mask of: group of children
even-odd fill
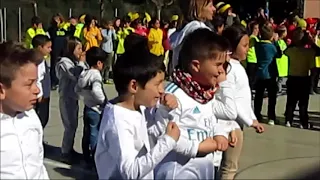
[[[279,93],[283,92],[282,87],[286,79],[287,92],[286,119],[286,126],[291,127],[293,122],[293,112],[296,106],[299,101],[300,127],[308,129],[310,126],[308,122],[308,113],[309,93],[317,88],[312,87],[311,84],[313,81],[318,82],[318,77],[311,77],[314,70],[318,70],[315,65],[320,52],[315,40],[320,35],[320,31],[318,28],[318,33],[314,36],[307,31],[305,26],[303,25],[296,27],[292,32],[290,36],[290,45],[287,45],[287,29],[285,25],[278,26],[275,30],[271,23],[258,24],[257,22],[253,22],[250,26],[251,33],[250,40],[250,48],[248,53],[246,66],[251,89],[255,89],[254,108],[256,117],[260,120],[262,120],[261,111],[265,89],[267,89],[268,95],[268,122],[270,125],[274,125],[276,121],[276,114],[275,112],[278,92]],[[301,84],[298,87],[294,84]],[[310,79],[312,78],[317,80]]]
[[[173,52],[175,65],[171,77],[172,81],[165,86],[165,76],[166,68],[162,57],[150,52],[150,40],[136,33],[130,33],[123,42],[123,46],[126,50],[116,61],[113,69],[114,83],[118,96],[109,102],[103,90],[103,74],[109,54],[99,47],[90,47],[84,54],[81,40],[75,37],[68,37],[65,52],[54,68],[59,80],[59,106],[61,118],[65,129],[62,142],[62,161],[70,164],[80,159],[78,154],[73,148],[78,122],[79,100],[81,95],[85,105],[83,112],[84,127],[83,131],[82,148],[86,162],[90,165],[95,165],[100,179],[235,179],[243,143],[243,127],[253,127],[259,133],[264,133],[264,127],[260,124],[263,93],[267,87],[269,99],[268,116],[270,124],[276,119],[275,110],[279,72],[277,67],[284,54],[288,57],[287,62],[288,68],[286,120],[289,126],[292,122],[295,105],[299,101],[301,121],[304,128],[308,126],[307,104],[309,96],[309,71],[313,66],[317,47],[305,48],[306,32],[297,27],[292,36],[292,45],[285,49],[280,45],[286,33],[284,28],[278,28],[279,42],[270,24],[253,25],[251,39],[243,25],[232,25],[217,34],[204,24],[204,21],[211,20],[215,9],[211,0],[189,0],[184,5],[184,16],[189,21],[181,30],[177,31]],[[51,51],[51,41],[46,35],[37,35],[32,40],[33,49],[27,49],[20,45],[10,42],[0,44],[0,70],[1,163],[0,178],[45,179],[49,178],[43,163],[43,129],[48,121],[50,89],[50,82],[47,77],[49,73],[45,58]],[[251,84],[252,75],[248,77],[242,63],[248,58],[247,70],[256,73],[256,82],[255,109],[251,107]],[[273,44],[274,39],[278,42],[279,47]],[[253,52],[256,59],[249,59]]]

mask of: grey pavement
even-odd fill
[[[320,95],[312,95],[310,98],[309,113],[310,111],[310,120],[314,125],[313,130],[306,130],[295,128],[287,128],[282,125],[274,126],[265,125],[267,131],[263,134],[256,134],[253,129],[246,129],[244,133],[245,138],[243,151],[240,160],[240,169],[235,179],[296,179],[314,169],[320,169]],[[58,103],[58,95],[57,91],[53,91],[51,95],[51,103],[50,120],[44,132],[44,140],[48,143],[45,164],[51,179],[96,179],[96,175],[82,165],[70,166],[59,162],[59,155],[63,132],[62,122],[60,118]],[[76,136],[75,143],[75,150],[81,153],[81,143],[83,123],[82,122],[82,113],[83,105],[80,101],[79,120],[79,125]],[[278,98],[277,109],[278,120],[284,125],[284,119],[283,115],[285,110],[286,96],[282,96]],[[116,93],[113,85],[107,85],[105,88],[109,99],[115,97]],[[266,115],[267,101],[265,98],[263,109],[263,114]]]

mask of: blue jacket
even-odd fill
[[[257,66],[258,66],[257,70],[257,74],[256,74],[258,79],[269,79],[277,76],[277,68],[275,59],[277,56],[278,52],[276,46],[270,41],[261,40],[261,41],[256,43],[255,45],[255,49],[257,60]]]

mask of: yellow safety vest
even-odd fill
[[[76,37],[80,39],[81,39],[81,35],[84,25],[85,24],[80,23],[78,24],[77,24],[75,28],[76,28],[75,32],[74,33],[74,37]]]
[[[25,40],[25,44],[26,48],[30,48],[31,49],[33,48],[32,44],[32,40],[34,36],[41,34],[42,35],[46,35],[45,31],[41,28],[40,30],[39,28],[35,30],[35,29],[31,27],[31,28],[28,29],[26,33]]]
[[[317,56],[315,59],[315,66],[318,68],[320,68],[320,56]],[[318,36],[317,35],[316,40],[315,42],[318,47],[320,47],[320,37]]]
[[[288,76],[288,55],[287,57],[284,53],[281,57],[282,58],[277,58],[276,61],[278,72],[279,77],[284,77]],[[285,41],[281,39],[277,42],[279,46],[281,51],[283,52],[287,49],[287,45]]]
[[[256,36],[252,35],[250,37],[250,46],[247,56],[247,62],[250,63],[257,63],[257,59],[255,51],[255,47],[254,47],[256,42],[259,42],[259,40]]]

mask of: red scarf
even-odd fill
[[[175,69],[172,75],[173,82],[181,88],[185,93],[196,101],[202,104],[205,104],[212,100],[214,97],[214,95],[218,87],[218,86],[214,88],[215,87],[209,88],[211,89],[206,90],[199,85],[199,83],[193,80],[192,81],[192,76],[188,73],[184,72],[179,69]]]

